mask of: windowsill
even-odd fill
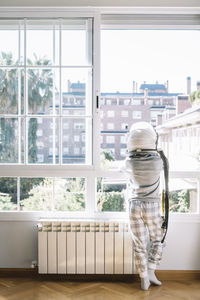
[[[96,212],[93,214],[87,214],[83,215],[83,212],[41,212],[37,211],[33,212],[26,212],[22,211],[18,212],[0,211],[0,221],[39,221],[40,219],[57,220],[67,221],[70,220],[78,220],[76,221],[85,220],[95,221],[114,220],[123,221],[128,220],[128,213],[124,212]],[[170,213],[169,219],[169,223],[200,223],[200,214],[196,213]]]

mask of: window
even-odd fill
[[[69,147],[64,147],[63,149],[63,153],[64,155],[69,153]]]
[[[80,148],[76,147],[74,147],[74,154],[76,155],[80,154]]]
[[[79,182],[79,187],[84,186],[83,190],[74,191],[78,176],[70,181],[66,179],[61,182],[58,177],[48,178],[49,173],[53,176],[61,176],[63,165],[92,165],[92,121],[93,61],[93,17],[68,18],[41,19],[27,18],[0,20],[0,39],[5,41],[0,46],[0,141],[1,148],[0,153],[0,162],[11,175],[17,174],[17,167],[20,166],[21,174],[25,174],[27,178],[19,177],[13,178],[5,175],[1,166],[0,182],[5,182],[4,196],[0,194],[0,206],[1,210],[48,211],[56,210],[65,211],[75,211],[84,210],[85,202],[85,179]],[[82,143],[83,150],[74,146],[84,133],[85,139]],[[70,193],[65,196],[66,189],[70,187]],[[53,190],[56,191],[53,200],[51,196]],[[50,173],[47,165],[48,165],[53,165]],[[46,177],[41,177],[41,172],[47,175]],[[58,167],[57,172],[54,172],[54,166]],[[35,164],[33,169],[27,166]],[[73,104],[69,101],[73,97]],[[69,139],[69,135],[76,138]],[[14,188],[18,189],[14,195]],[[58,194],[60,199],[55,199]],[[69,173],[70,167],[65,173]],[[76,154],[82,153],[81,157]]]
[[[127,153],[126,154],[126,149],[122,148],[121,150],[120,148],[120,153],[121,157],[125,157]]]
[[[107,123],[107,129],[111,130],[114,129],[114,123]]]
[[[69,135],[63,135],[63,141],[65,142],[69,141]]]
[[[115,116],[115,112],[111,110],[108,110],[107,113],[107,117],[113,118]]]
[[[126,209],[126,189],[127,183],[123,175],[118,170],[123,165],[126,154],[126,134],[134,122],[146,120],[156,126],[158,114],[162,113],[166,105],[175,107],[180,95],[188,97],[191,92],[197,90],[198,73],[196,67],[199,57],[200,46],[199,29],[190,25],[191,17],[188,13],[185,21],[186,15],[154,15],[144,14],[135,15],[118,13],[117,17],[111,14],[98,15],[98,11],[91,9],[87,12],[62,12],[62,19],[59,12],[40,12],[40,18],[34,10],[25,18],[16,12],[15,19],[7,19],[0,11],[0,40],[5,42],[0,44],[0,196],[0,207],[2,211],[35,212],[40,212],[37,216],[53,217],[57,216],[86,218],[101,217],[104,212],[110,212],[102,217],[124,218]],[[159,142],[169,158],[171,170],[170,197],[170,211],[188,214],[199,213],[199,194],[200,178],[198,169],[200,148],[199,143],[199,121],[186,116],[187,124],[177,124],[185,121],[179,117],[175,125],[169,128],[161,124]],[[186,166],[197,173],[186,172]],[[99,26],[100,18],[102,22],[102,31]],[[180,184],[172,179],[182,180]],[[180,188],[175,190],[174,184]],[[149,109],[154,105],[159,107]]]
[[[128,124],[126,123],[122,123],[121,125],[121,129],[124,130],[128,130]]]
[[[121,112],[121,116],[124,117],[128,117],[128,110],[124,110]]]
[[[106,136],[106,143],[112,143],[110,144],[115,143],[115,137],[113,136]]]
[[[111,16],[110,21],[107,15],[103,19],[103,24],[101,34],[101,85],[102,93],[108,92],[110,86],[115,90],[119,96],[119,105],[124,108],[120,111],[118,106],[112,108],[125,119],[125,105],[132,105],[130,112],[129,119],[125,122],[120,123],[115,114],[113,121],[116,125],[116,127],[112,134],[115,136],[115,145],[114,160],[107,153],[103,156],[102,165],[105,171],[118,169],[123,163],[126,153],[126,140],[124,135],[119,137],[120,131],[128,131],[134,122],[145,121],[150,122],[155,128],[158,124],[158,116],[162,114],[167,104],[171,112],[174,108],[175,103],[173,99],[179,99],[180,95],[188,95],[193,91],[197,91],[199,87],[198,83],[199,79],[196,72],[196,65],[195,61],[198,61],[198,51],[200,51],[200,30],[187,30],[181,26],[177,30],[174,18],[163,21],[169,24],[174,23],[168,29],[155,24],[153,20],[150,16],[139,21],[140,17],[136,20],[131,16],[126,16],[129,21],[126,21],[124,15],[118,15],[117,17]],[[183,117],[170,114],[166,124],[164,123],[156,128],[160,136],[159,141],[170,161],[170,170],[172,171],[170,180],[175,183],[171,185],[170,196],[170,212],[185,213],[193,213],[200,212],[198,207],[199,195],[199,187],[197,187],[196,182],[200,183],[199,163],[200,143],[196,133],[190,127],[195,126],[199,127],[198,122],[194,115],[185,114],[190,106],[187,96],[183,105],[185,110]],[[192,44],[192,37],[198,40],[197,52],[195,49],[195,55],[189,46],[183,47],[187,38]],[[173,189],[176,184],[176,179],[182,183],[179,190]],[[131,71],[129,74],[128,66],[134,66],[134,83]],[[192,177],[192,170],[198,170],[197,175],[198,179]],[[148,53],[144,53],[145,44],[149,44]],[[120,21],[124,24],[123,29],[127,27],[128,30],[121,30]],[[176,130],[182,131],[182,136],[177,136]],[[105,111],[107,105],[102,105],[100,110]],[[151,70],[151,72],[141,72],[141,70]],[[105,161],[106,154],[108,155],[107,164]],[[188,56],[191,63],[187,64]],[[112,205],[108,208],[112,212]],[[155,29],[150,29],[152,24]],[[169,75],[163,77],[164,73]],[[187,169],[190,172],[188,177]],[[124,41],[120,45],[119,41]],[[107,151],[111,150],[107,146]],[[167,102],[163,102],[164,98]],[[169,119],[173,116],[173,120]]]
[[[142,117],[142,112],[140,111],[133,111],[132,114],[133,119],[141,119]]]
[[[126,136],[120,136],[120,140],[121,144],[126,144],[126,140],[127,140]]]
[[[75,135],[74,138],[74,142],[79,142],[80,140],[80,136],[79,135]]]

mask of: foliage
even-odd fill
[[[105,150],[101,152],[100,157],[101,165],[103,169],[109,169],[111,168],[113,163],[115,160],[115,159],[112,154],[109,150]]]
[[[172,212],[179,212],[183,213],[185,212],[189,212],[190,200],[189,190],[178,190],[180,191],[176,191],[170,192],[169,198],[170,210]]]
[[[65,211],[63,210],[72,211],[82,210],[85,208],[84,187],[84,178],[73,178],[68,180],[60,178],[62,179],[56,179],[55,184],[55,209],[58,210]],[[22,210],[29,211],[51,210],[52,206],[53,180],[49,178],[43,179],[43,181],[36,183],[30,191],[25,199],[21,201]]]
[[[97,193],[97,202],[98,210],[101,211],[125,211],[124,202],[123,192],[101,192]]]
[[[72,178],[68,179],[56,179],[55,184],[55,206],[56,210],[65,211],[80,211],[84,210],[85,206],[85,199],[84,195],[85,189],[85,180],[82,178]]]
[[[10,196],[6,195],[4,195],[0,194],[0,210],[15,210],[17,209],[17,205],[16,204],[12,202],[12,198]]]
[[[51,206],[52,192],[53,188],[52,187],[52,179],[48,178],[47,178],[43,180],[45,181],[40,182],[38,185],[33,186],[29,193],[29,197],[21,201],[21,206],[22,210],[31,211],[41,211],[39,210],[46,211],[51,210]]]
[[[53,96],[52,87],[53,89],[53,74],[51,69],[30,69],[28,72],[28,105],[29,113],[34,114],[38,114],[46,112]],[[23,72],[15,69],[7,69],[9,70],[0,69],[0,112],[4,114],[18,114],[18,95],[19,83],[21,83],[20,90],[21,88],[21,98],[22,114],[24,107],[24,76],[22,76]],[[18,160],[18,139],[17,141],[15,131],[19,129],[16,125],[17,120],[13,118],[9,120],[2,119],[0,126],[0,161],[3,162],[16,163]],[[29,123],[28,144],[28,150],[29,162],[33,163],[37,162],[37,148],[36,144],[38,127],[37,123],[37,119],[30,119]],[[14,61],[13,58],[12,53],[1,52],[0,57],[0,63],[3,65],[18,65],[20,61]],[[51,61],[45,57],[38,58],[34,53],[34,62],[29,59],[27,61],[30,66],[36,65],[51,66]]]
[[[189,96],[189,99],[191,104],[195,104],[200,103],[200,90],[195,90],[197,91],[193,91]]]

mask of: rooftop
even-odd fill
[[[147,84],[145,83],[141,85],[140,88],[142,90],[146,89],[151,90],[166,90],[166,86],[163,84]]]

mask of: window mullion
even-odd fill
[[[98,99],[98,103],[100,99],[100,25],[101,23],[100,18],[100,14],[96,13],[94,18],[93,31],[93,163],[95,167],[95,168],[99,169],[100,167],[100,118],[99,107],[97,107],[97,97]]]
[[[56,120],[54,116],[53,118],[53,164],[56,164],[56,135],[55,137],[56,131]],[[53,117],[55,114],[55,69],[53,69]],[[54,21],[53,28],[53,65],[55,65],[55,23]]]
[[[20,177],[17,177],[17,211],[20,211],[20,195],[21,197],[20,192]]]
[[[18,69],[18,73],[17,71],[18,77],[18,163],[21,164],[21,128],[22,122],[20,117],[19,117],[21,114],[21,69]],[[19,21],[18,36],[18,60],[20,64],[21,52],[21,24]]]
[[[28,111],[28,97],[27,72],[26,58],[27,50],[26,52],[27,42],[27,26],[26,28],[27,23],[27,19],[24,19],[24,114],[25,118],[24,123],[24,155],[25,165],[29,164],[28,163],[28,117],[27,119]]]
[[[62,139],[62,134],[63,136],[62,129],[62,124],[63,126],[62,117],[62,72],[61,65],[62,59],[61,61],[62,49],[62,19],[60,19],[59,22],[59,88],[60,92],[59,97],[59,134],[59,164],[62,165],[63,161],[63,156]]]

